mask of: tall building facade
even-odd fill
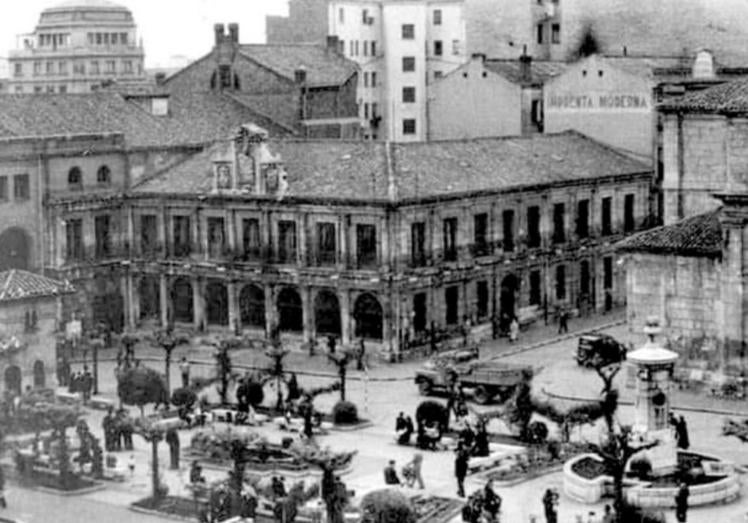
[[[105,0],[69,0],[43,11],[33,33],[22,36],[22,47],[9,52],[9,78],[7,91],[11,93],[78,93],[89,92],[101,85],[113,82],[128,84],[146,82],[144,70],[144,49],[138,41],[136,24],[129,9]]]
[[[338,38],[338,45],[345,56],[358,63],[361,69],[358,90],[359,112],[364,122],[364,137],[402,142],[427,140],[427,104],[430,87],[434,81],[455,69],[465,62],[467,57],[465,25],[463,17],[463,0],[416,0],[407,2],[392,0],[330,0],[328,8],[328,29],[330,35]]]
[[[288,0],[289,12],[288,16],[266,15],[266,42],[270,44],[291,43],[309,43],[324,44],[327,34],[327,0]]]

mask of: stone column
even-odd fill
[[[313,311],[313,307],[311,295],[311,288],[308,286],[299,287],[302,301],[303,319],[303,342],[305,343],[310,342],[313,338],[314,330]]]
[[[194,326],[197,330],[204,323],[204,299],[202,286],[203,282],[201,278],[196,276],[192,278],[191,282],[193,293],[193,316]]]
[[[128,272],[120,278],[120,291],[123,298],[123,302],[124,308],[123,312],[124,316],[124,324],[128,327],[134,327],[133,321],[132,298],[131,290],[132,284],[132,280],[131,276]]]
[[[241,325],[240,316],[238,312],[238,299],[236,289],[236,285],[234,281],[227,282],[228,306],[228,312],[229,328],[233,333],[236,328],[239,332],[241,329]]]
[[[141,310],[140,303],[140,278],[130,274],[131,285],[130,288],[131,294],[132,314],[131,318],[132,322],[131,326],[134,328],[138,326],[140,319]]]
[[[275,303],[275,287],[272,285],[267,285],[264,292],[265,300],[265,334],[267,338],[277,322],[277,319]]]
[[[168,303],[167,281],[165,274],[161,274],[159,281],[159,291],[160,311],[161,327],[167,327],[169,322]]]
[[[341,342],[343,345],[350,344],[352,341],[353,333],[351,327],[350,297],[348,289],[343,289],[338,292],[338,297],[340,310],[341,332]]]

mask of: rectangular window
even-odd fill
[[[556,300],[562,300],[566,299],[566,274],[565,265],[560,265],[556,267]]]
[[[551,43],[554,44],[561,44],[560,24],[554,23],[556,24],[552,24],[551,29]]]
[[[367,23],[368,15],[368,11],[367,9],[363,9],[362,12],[362,24],[366,25]]]
[[[338,19],[339,23],[344,24],[345,22],[345,14],[343,6],[338,9]]]
[[[91,61],[90,66],[90,74],[93,75],[98,75],[100,74],[99,63],[98,61]]]
[[[35,94],[39,94],[43,92],[43,87],[41,86],[34,86],[34,92]]]
[[[604,289],[608,290],[613,288],[613,257],[603,257],[603,277]]]
[[[223,256],[226,250],[226,239],[224,218],[220,217],[207,217],[207,229],[208,253],[210,258],[219,258]]]
[[[514,239],[514,210],[505,210],[502,214],[503,240],[503,248],[504,252],[513,252],[515,244]]]
[[[107,60],[105,63],[106,69],[106,73],[111,74],[115,73],[116,71],[116,62],[113,60]]]
[[[33,64],[33,72],[34,76],[37,76],[41,74],[42,70],[42,63],[39,61],[35,61]]]
[[[434,43],[434,55],[437,56],[442,56],[443,54],[443,42],[440,40],[435,40]]]
[[[543,44],[544,42],[544,29],[543,24],[537,24],[536,29],[536,35],[537,43],[539,44]]]
[[[425,252],[426,236],[425,232],[426,230],[424,222],[417,222],[412,224],[411,225],[411,256],[412,266],[419,267],[426,265],[426,254]]]
[[[529,301],[530,305],[540,306],[542,301],[542,284],[541,273],[538,269],[530,272],[529,283],[530,283],[529,296]]]
[[[371,86],[372,88],[377,86],[377,73],[375,72],[371,72]]]
[[[94,218],[95,240],[95,254],[97,258],[103,258],[111,255],[110,215],[101,215]]]
[[[415,57],[409,56],[407,56],[402,58],[402,71],[405,72],[414,72],[415,70]]]
[[[296,261],[297,242],[296,225],[296,221],[284,220],[278,222],[278,259],[279,263],[295,263]]]
[[[74,261],[83,259],[84,253],[82,231],[82,219],[66,219],[66,257],[68,261]]]
[[[23,64],[21,63],[15,63],[14,66],[14,76],[17,77],[22,77],[23,75]]]
[[[403,119],[403,135],[412,135],[416,134],[416,119]]]
[[[51,86],[47,86],[46,91],[48,93],[53,93],[55,92],[55,88],[52,84]]]
[[[13,176],[14,192],[14,199],[17,201],[28,200],[30,197],[30,182],[28,174],[22,174]]]
[[[441,25],[442,23],[442,13],[441,9],[435,9],[433,12],[433,25]]]
[[[145,255],[151,255],[157,252],[158,235],[157,228],[157,215],[142,215],[140,218],[140,234],[141,252]]]
[[[371,106],[371,112],[372,118],[376,118],[378,114],[378,104],[376,103],[372,103]]]
[[[527,244],[529,248],[536,248],[541,246],[540,221],[540,208],[537,206],[530,206],[527,210]]]
[[[62,94],[67,93],[67,86],[65,85],[60,85],[58,88],[58,92]]]
[[[130,60],[124,60],[123,63],[123,72],[126,74],[132,74],[134,70],[133,67],[133,62]]]
[[[8,186],[8,176],[0,176],[0,201],[9,201]]]
[[[553,233],[553,243],[563,243],[565,240],[565,207],[564,203],[556,203],[553,207],[553,222],[554,226]]]
[[[377,257],[376,226],[371,224],[358,224],[356,227],[356,242],[358,265],[360,267],[369,267],[377,264]]]
[[[447,325],[454,325],[458,323],[459,313],[459,286],[452,286],[445,288],[445,303],[446,309],[445,320]]]
[[[244,218],[242,221],[242,243],[244,258],[246,260],[256,260],[260,258],[261,250],[260,225],[259,219],[255,218]]]
[[[601,233],[603,236],[612,234],[611,214],[612,208],[612,197],[606,197],[602,199],[601,220]]]
[[[120,33],[120,43],[123,45],[127,45],[128,43],[128,33]]]
[[[318,261],[319,264],[334,264],[336,261],[336,228],[334,223],[317,223],[317,239]]]
[[[221,88],[231,88],[232,86],[231,69],[231,65],[219,65],[218,69],[219,81]]]
[[[85,75],[86,70],[85,63],[86,62],[75,62],[73,66],[73,73],[76,75]]]
[[[369,85],[369,74],[368,72],[364,72],[363,77],[363,81],[364,87],[368,87]]]
[[[477,302],[477,315],[479,319],[484,319],[488,316],[489,310],[489,290],[487,281],[478,281],[476,286]]]
[[[402,99],[403,103],[415,103],[415,87],[402,87]]]
[[[58,74],[62,75],[66,75],[68,71],[67,70],[67,62],[65,61],[59,61],[58,64]]]
[[[364,103],[364,118],[368,120],[370,118],[369,113],[369,103],[367,102],[368,103]]]
[[[191,233],[190,220],[190,216],[173,216],[173,251],[174,255],[180,257],[189,255],[191,251],[191,241],[190,237]]]
[[[349,43],[349,56],[353,56],[354,54],[354,42],[352,39]]]
[[[590,263],[586,260],[580,261],[580,297],[586,298],[589,297],[590,285]]]
[[[577,202],[576,236],[580,239],[584,239],[589,237],[589,199],[584,199]]]
[[[355,55],[358,56],[359,54],[359,42],[357,39],[355,42]]]
[[[407,40],[413,40],[415,37],[415,28],[413,24],[402,24],[401,29],[402,39]]]
[[[366,40],[364,40],[363,43],[363,56],[368,56],[369,42]]]
[[[54,62],[46,62],[45,66],[45,70],[47,75],[53,75],[54,73]]]
[[[443,219],[443,238],[444,260],[447,261],[455,261],[457,258],[457,233],[458,219],[455,217],[451,217]]]
[[[372,56],[376,56],[376,41],[371,41],[371,54]]]
[[[111,44],[113,45],[117,45],[118,43],[118,33],[112,33],[110,37]]]
[[[461,41],[457,39],[453,39],[455,40],[452,40],[452,54],[455,55],[459,55],[461,51],[460,42]]]
[[[437,71],[434,71],[434,79],[439,79],[443,78],[443,71],[439,70],[435,70]]]
[[[427,325],[427,293],[416,293],[413,297],[413,327],[416,333],[425,332]]]
[[[475,215],[474,216],[474,228],[473,232],[474,250],[474,254],[477,256],[483,256],[490,253],[488,238],[489,233],[488,228],[488,213],[480,213]]]
[[[635,227],[635,194],[626,194],[624,198],[624,232],[628,233],[634,231]]]

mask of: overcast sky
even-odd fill
[[[185,56],[194,59],[208,52],[212,46],[213,36],[213,24],[217,22],[225,24],[235,22],[240,24],[240,42],[245,43],[265,42],[264,23],[266,14],[287,14],[287,0],[112,0],[129,8],[132,12],[145,48],[147,67],[168,66],[174,56]],[[58,0],[23,0],[12,2],[5,0],[0,18],[0,56],[6,57],[9,50],[16,46],[16,35],[32,32],[43,9],[57,4]]]

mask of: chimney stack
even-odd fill
[[[225,29],[223,24],[218,23],[214,24],[215,45],[217,46],[221,44],[223,40],[225,32]]]
[[[523,54],[519,57],[520,67],[520,74],[522,82],[532,82],[532,69],[531,71],[532,57],[527,54],[527,48],[526,44],[523,48]]]
[[[627,46],[624,45],[622,51],[623,56],[626,57],[628,55],[627,50]]]
[[[328,35],[326,38],[326,48],[328,52],[334,53],[338,53],[339,49],[339,39],[337,35]]]
[[[231,23],[229,24],[228,25],[228,30],[230,39],[232,43],[238,44],[239,42],[239,27],[238,23]]]
[[[486,54],[482,53],[472,53],[470,58],[474,61],[480,61],[481,63],[485,63],[486,58]]]
[[[301,66],[294,71],[294,78],[296,83],[302,85],[306,83],[307,73],[306,69],[302,66]]]

